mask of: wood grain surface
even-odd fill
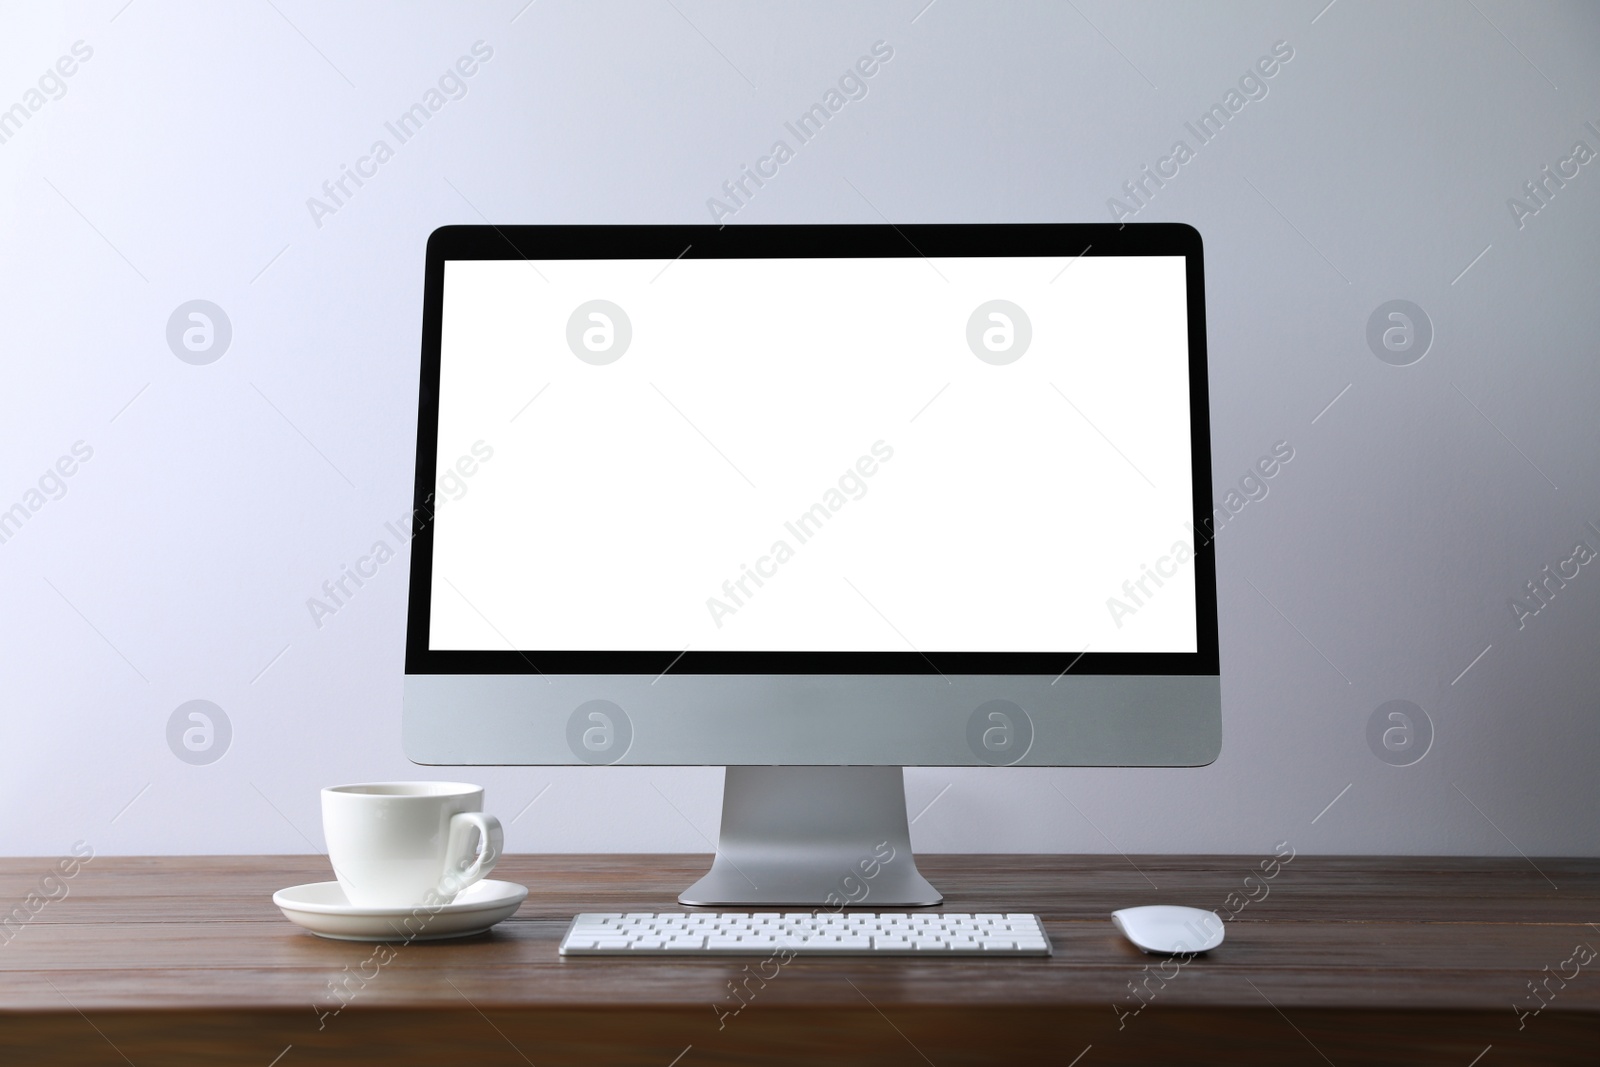
[[[555,949],[574,912],[679,910],[674,895],[706,869],[708,856],[506,856],[494,875],[530,886],[520,912],[487,934],[461,941],[375,946],[319,939],[286,922],[269,900],[276,888],[331,877],[323,857],[95,858],[64,884],[67,892],[0,934],[0,1063],[202,1064],[421,1063],[523,1064],[896,1063],[1138,1063],[1443,1063],[1467,1066],[1600,1061],[1600,860],[1297,857],[1264,879],[1256,856],[919,856],[922,871],[947,894],[943,911],[1040,913],[1056,950],[1053,959],[794,959],[763,980],[754,960],[725,958],[559,959]],[[1145,903],[1177,903],[1234,913],[1220,949],[1177,967],[1138,953],[1110,925],[1110,910]],[[23,903],[55,861],[0,859],[0,912]]]

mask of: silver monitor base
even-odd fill
[[[940,904],[942,896],[918,871],[910,844],[901,767],[771,767],[727,766],[719,847],[709,872],[678,896],[681,903],[694,906],[763,905],[898,907]]]

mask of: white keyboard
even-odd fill
[[[1051,945],[1036,915],[1023,913],[859,912],[761,912],[747,913],[665,912],[661,913],[581,913],[573,919],[558,951],[564,956],[593,955],[631,956],[668,954],[807,955],[996,956],[1051,956]]]

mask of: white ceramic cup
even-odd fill
[[[482,813],[483,788],[472,784],[444,782],[393,782],[334,786],[321,790],[324,831],[330,860],[348,900],[357,907],[381,908],[442,905],[491,872],[503,850],[503,831],[496,817]]]

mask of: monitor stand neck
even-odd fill
[[[680,903],[697,906],[762,905],[896,907],[936,905],[943,896],[920,875],[910,845],[902,767],[765,767],[731,766],[726,768],[719,848],[708,873],[679,896]]]

